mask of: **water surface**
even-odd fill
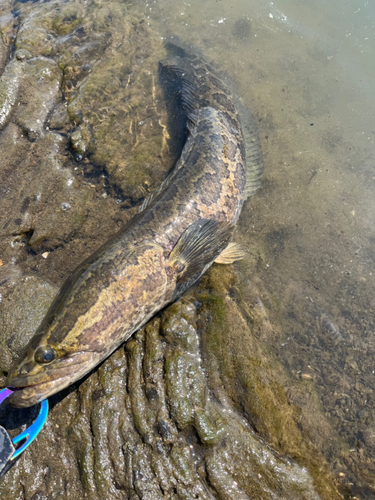
[[[371,498],[374,478],[374,376],[375,372],[374,305],[374,191],[375,187],[374,152],[375,131],[373,82],[375,75],[375,6],[369,2],[283,1],[264,2],[244,1],[167,2],[147,3],[144,11],[166,36],[175,34],[199,47],[215,64],[230,75],[237,85],[240,94],[258,119],[265,160],[264,188],[246,205],[239,224],[238,240],[249,249],[249,254],[240,271],[260,287],[262,300],[272,316],[277,333],[266,338],[294,380],[288,389],[290,400],[300,406],[302,413],[300,425],[309,429],[314,443],[323,453],[336,475],[360,498]]]

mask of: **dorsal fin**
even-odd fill
[[[179,104],[183,110],[189,113],[195,109],[200,107],[196,85],[196,80],[191,72],[191,69],[183,58],[176,56],[159,62],[160,72],[160,76],[162,80],[169,80],[169,86],[173,82],[175,98],[179,99]]]
[[[256,121],[253,114],[246,106],[234,90],[233,97],[236,108],[239,114],[241,123],[245,146],[247,172],[246,179],[245,199],[247,199],[255,193],[261,186],[261,181],[264,171],[264,166],[262,149]]]

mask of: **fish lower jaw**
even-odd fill
[[[16,408],[24,408],[33,406],[48,398],[50,396],[71,385],[71,379],[67,377],[66,380],[62,379],[30,385],[21,386],[17,384],[13,384],[16,386],[9,385],[8,387],[15,391],[7,400],[10,404],[12,406]]]

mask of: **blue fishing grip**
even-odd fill
[[[14,391],[8,388],[6,388],[0,391],[0,406],[4,400],[14,392]]]
[[[43,426],[47,418],[49,409],[48,400],[42,400],[40,410],[37,418],[30,427],[17,436],[12,440],[13,444],[15,445],[25,439],[25,442],[17,449],[13,455],[12,460],[16,459],[31,443],[35,438],[38,434]]]
[[[48,415],[48,408],[49,410],[48,399],[41,401],[40,411],[35,421],[24,431],[11,440],[14,446],[24,440],[25,441],[20,447],[16,449],[12,456],[10,460],[14,460],[28,447],[38,434],[44,425]],[[6,388],[0,391],[0,404],[15,391],[8,388]]]

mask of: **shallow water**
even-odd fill
[[[254,430],[277,451],[295,459],[300,466],[306,466],[315,479],[330,472],[344,498],[374,498],[375,470],[375,393],[374,284],[375,234],[373,225],[375,177],[374,169],[375,101],[371,86],[375,76],[375,7],[369,2],[283,1],[275,2],[210,0],[182,2],[163,0],[126,3],[127,11],[143,20],[153,35],[132,35],[135,44],[145,44],[142,54],[134,56],[134,65],[148,64],[139,78],[138,94],[132,96],[135,113],[130,115],[123,95],[102,76],[110,73],[122,83],[132,69],[120,67],[120,60],[105,52],[108,18],[100,17],[93,59],[105,53],[106,67],[97,72],[95,88],[86,86],[69,110],[71,121],[80,120],[76,111],[80,105],[89,118],[101,147],[91,151],[88,131],[82,126],[76,150],[89,158],[77,164],[67,150],[56,159],[50,152],[57,151],[69,128],[55,111],[51,127],[63,132],[57,137],[35,141],[34,155],[50,159],[41,172],[50,172],[57,161],[64,162],[55,199],[45,201],[47,217],[63,207],[53,228],[44,232],[38,225],[39,209],[34,209],[34,228],[31,234],[26,221],[4,232],[13,242],[0,257],[6,266],[13,258],[17,269],[35,272],[39,278],[60,282],[74,265],[97,246],[96,227],[100,227],[102,240],[134,212],[132,207],[158,184],[174,159],[165,146],[165,109],[159,100],[152,71],[163,54],[161,40],[174,35],[198,48],[218,69],[230,75],[241,97],[256,116],[265,159],[265,175],[262,189],[245,204],[235,237],[249,252],[230,278],[217,265],[196,293],[199,301],[204,302],[205,290],[217,290],[211,301],[233,299],[226,307],[234,315],[227,324],[240,331],[242,315],[251,319],[252,336],[241,341],[243,359],[239,360],[238,337],[229,331],[225,341],[203,328],[202,342],[207,352],[213,352],[236,410],[241,410]],[[3,147],[11,137],[26,147],[26,138],[17,136],[16,125],[28,131],[30,140],[34,140],[33,130],[19,113],[2,133]],[[28,190],[38,196],[40,183],[34,186],[31,166],[19,210],[24,214]],[[79,78],[72,64],[62,83],[66,96]],[[111,95],[104,104],[123,118],[123,122],[108,121],[106,108],[95,105],[105,95]],[[2,26],[8,27],[9,9],[21,4],[3,2]],[[79,34],[74,46],[67,44],[69,57],[84,41]],[[112,47],[123,46],[120,20],[114,31],[119,40]],[[126,164],[141,165],[137,176],[127,173]],[[24,161],[18,144],[8,153]],[[331,498],[324,485],[317,489],[322,498]],[[16,319],[9,312],[2,324],[10,325]],[[63,38],[65,24],[54,26]],[[45,296],[54,292],[38,284]],[[40,2],[22,8],[44,8]],[[13,330],[27,328],[20,320]],[[234,388],[237,383],[247,391],[243,394]],[[23,296],[20,283],[14,297]],[[3,29],[3,39],[14,35]],[[9,361],[5,354],[1,360],[5,367]],[[315,454],[320,457],[316,463],[310,457]],[[104,4],[93,5],[91,13]],[[12,345],[23,342],[17,336]],[[24,253],[25,240],[30,248]],[[142,134],[150,141],[142,143]],[[202,309],[202,317],[211,315]],[[66,264],[66,255],[73,256]]]
[[[309,427],[314,442],[323,453],[335,473],[359,498],[371,498],[374,481],[374,375],[375,371],[374,306],[374,148],[375,134],[374,121],[375,97],[373,92],[375,37],[375,7],[369,2],[293,2],[285,0],[276,2],[232,1],[185,2],[178,5],[174,2],[158,2],[159,12],[155,14],[150,1],[145,9],[151,22],[165,28],[165,37],[174,32],[197,46],[236,82],[240,94],[258,119],[265,160],[264,188],[245,206],[239,225],[238,240],[249,249],[249,256],[240,267],[243,274],[260,284],[264,303],[280,329],[279,335],[266,337],[291,375],[302,383],[289,386],[289,398],[303,409],[300,425]],[[303,387],[319,399],[321,413],[317,415],[303,391]]]

